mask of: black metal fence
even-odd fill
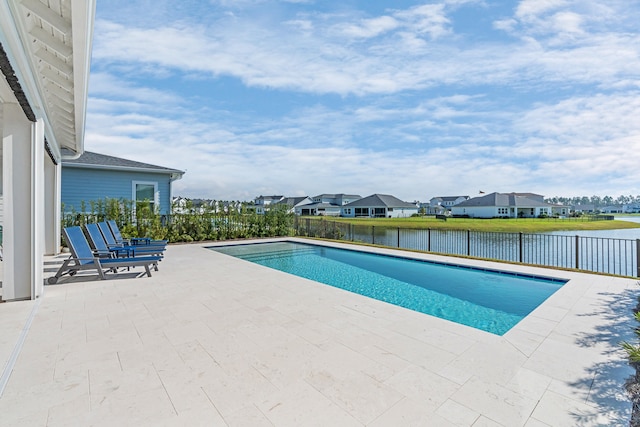
[[[624,276],[640,277],[640,240],[522,233],[480,232],[461,230],[417,229],[386,227],[343,223],[306,218],[296,219],[294,226],[296,235],[325,238],[373,244],[404,249],[408,249],[536,265],[574,269]]]

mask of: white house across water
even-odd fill
[[[544,202],[544,196],[531,193],[499,193],[495,192],[483,196],[472,198],[451,207],[451,211],[454,216],[467,216],[471,218],[493,218],[497,217],[518,218],[534,218],[543,215],[552,215],[556,209],[563,208],[561,207]]]

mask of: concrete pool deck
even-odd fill
[[[412,253],[414,257],[571,279],[558,292],[502,337],[293,276],[208,250],[210,244],[172,245],[152,278],[136,278],[124,273],[103,282],[87,276],[61,279],[58,284],[45,287],[45,296],[39,300],[0,304],[0,367],[13,366],[0,401],[0,424],[13,426],[114,425],[301,426],[573,426],[628,425],[631,407],[622,386],[632,372],[618,343],[634,339],[632,310],[640,293],[636,280]],[[48,260],[44,276],[53,275],[63,256]],[[391,250],[366,248],[383,254]]]

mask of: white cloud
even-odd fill
[[[592,9],[585,7],[579,11],[560,9],[567,1],[521,2],[516,16],[526,20],[527,30],[515,30],[517,23],[512,19],[494,22],[494,27],[520,31],[520,39],[503,44],[489,43],[462,44],[458,37],[449,37],[451,27],[445,4],[427,4],[366,19],[327,15],[306,15],[301,19],[274,21],[269,18],[259,21],[236,17],[226,18],[219,16],[207,26],[171,23],[158,28],[135,28],[99,20],[96,27],[94,58],[97,63],[127,66],[138,64],[137,72],[183,72],[214,76],[226,75],[236,77],[249,86],[322,93],[353,94],[359,95],[395,93],[407,90],[419,90],[440,85],[476,85],[529,84],[533,79],[539,84],[561,80],[577,84],[597,84],[612,88],[623,79],[635,84],[640,63],[640,37],[632,33],[616,33],[614,27],[588,33],[589,26],[599,17],[585,14]],[[354,38],[362,42],[350,44]],[[546,33],[550,38],[539,38]]]
[[[398,21],[392,17],[388,16],[382,16],[377,18],[363,20],[357,23],[344,24],[338,25],[338,31],[349,37],[362,38],[368,38],[375,37],[397,28],[399,25]]]

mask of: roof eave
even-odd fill
[[[123,166],[101,165],[81,163],[66,163],[62,162],[64,167],[91,169],[111,170],[118,171],[143,172],[148,173],[154,173],[165,174],[178,175],[180,176],[174,179],[180,179],[184,175],[185,171],[183,171],[172,169],[158,169],[154,168],[132,167]]]

